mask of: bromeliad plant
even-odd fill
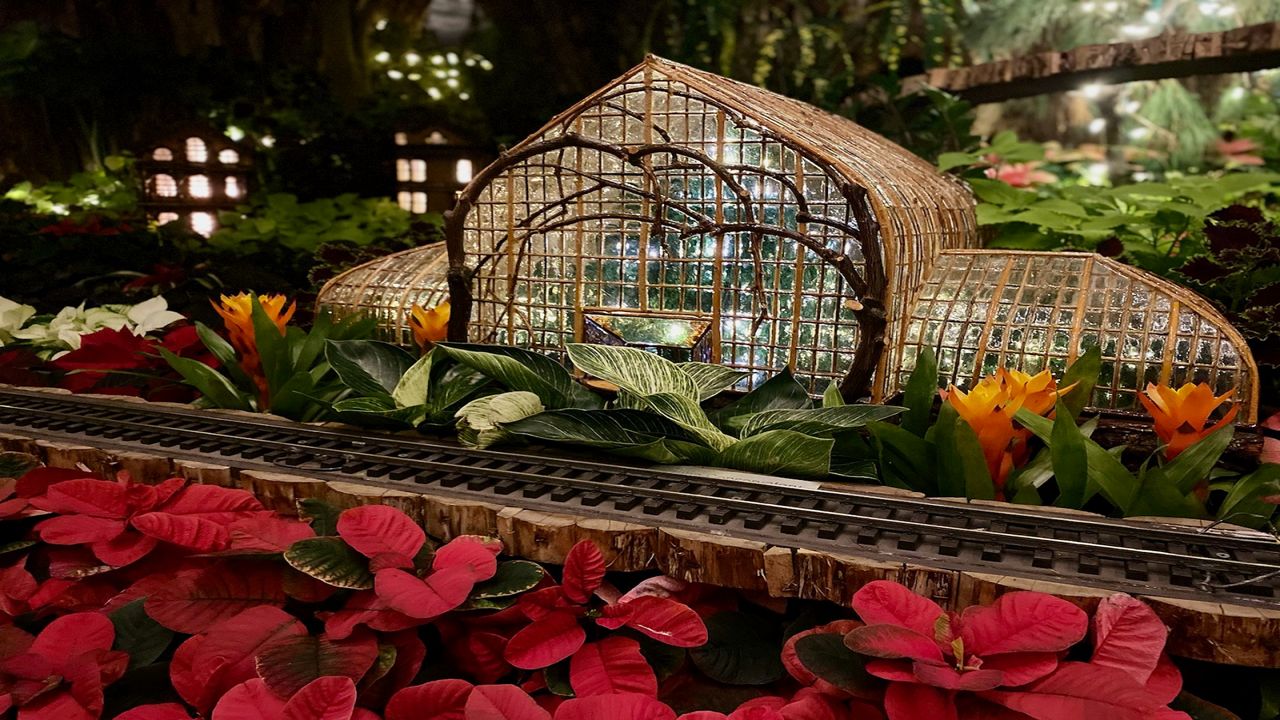
[[[268,511],[250,492],[169,480],[153,485],[93,477],[80,470],[34,468],[9,484],[0,523],[0,714],[16,709],[19,720],[315,720],[414,720],[419,717],[504,720],[862,720],[866,718],[975,718],[974,707],[1007,708],[999,717],[1068,720],[1079,706],[1107,717],[1186,718],[1163,707],[1180,685],[1178,670],[1161,654],[1166,632],[1149,608],[1124,595],[1105,599],[1095,617],[1091,650],[1079,647],[1088,621],[1082,610],[1041,593],[1009,593],[990,606],[953,614],[893,583],[873,582],[854,596],[860,618],[816,624],[840,609],[780,603],[657,575],[618,589],[599,548],[584,542],[573,547],[556,575],[536,563],[501,557],[501,542],[466,535],[438,545],[405,512],[381,505],[340,510],[313,500],[300,501],[301,518]],[[1,458],[0,475],[31,467]]]
[[[161,354],[173,369],[202,394],[200,402],[204,406],[273,413],[299,421],[315,420],[324,414],[332,403],[350,393],[325,357],[326,342],[370,337],[374,324],[371,319],[354,316],[335,322],[329,314],[318,314],[309,332],[287,324],[295,308],[282,296],[264,296],[242,293],[234,296],[223,296],[215,308],[223,319],[230,342],[202,323],[196,323],[196,330],[202,343],[221,365],[221,371],[194,359],[181,357],[161,349]]]

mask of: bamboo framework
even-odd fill
[[[874,381],[885,349],[901,330],[895,323],[921,279],[919,265],[943,248],[976,245],[972,197],[965,188],[901,148],[843,118],[769,92],[650,56],[638,67],[550,122],[543,130],[502,155],[463,192],[446,226],[451,258],[452,337],[522,346],[557,355],[565,343],[582,340],[584,324],[595,314],[639,312],[676,318],[703,317],[710,323],[712,361],[749,371],[740,388],[748,389],[788,365],[815,392],[836,380],[846,397],[882,396],[887,389]]]
[[[329,280],[318,293],[318,305],[331,311],[337,319],[360,311],[376,319],[376,331],[381,339],[410,347],[415,343],[408,322],[409,312],[414,304],[430,308],[448,300],[447,274],[448,258],[444,243],[430,245],[397,252],[347,270]]]
[[[939,256],[910,314],[903,362],[897,372],[902,380],[912,371],[919,348],[932,348],[937,356],[941,383],[966,387],[1003,366],[1033,373],[1049,368],[1057,378],[1078,355],[1095,344],[1102,349],[1102,370],[1090,405],[1097,408],[1143,412],[1136,396],[1148,383],[1206,382],[1219,394],[1234,388],[1242,423],[1257,420],[1258,369],[1242,336],[1206,300],[1190,290],[1108,258],[1083,252],[946,251]]]

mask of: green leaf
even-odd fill
[[[750,373],[721,365],[697,362],[684,362],[676,366],[692,379],[699,392],[699,401],[706,400],[733,386]]]
[[[717,465],[759,473],[804,478],[827,478],[830,470],[830,456],[835,440],[827,438],[817,438],[790,430],[767,430],[738,441],[721,451],[716,461]]]
[[[431,352],[424,354],[405,371],[391,393],[391,397],[399,407],[407,407],[423,405],[427,402],[429,388],[434,361],[444,355],[433,348]]]
[[[795,379],[789,368],[785,368],[777,374],[734,402],[712,413],[710,417],[713,422],[727,433],[737,435],[750,416],[763,411],[777,409],[796,409],[811,408],[813,404],[806,389]]]
[[[401,348],[384,342],[369,340],[327,340],[325,352],[326,358],[341,381],[358,395],[369,396],[389,395],[395,390],[401,379],[416,360]]]
[[[876,454],[882,482],[890,486],[922,492],[929,495],[936,495],[940,492],[937,483],[937,474],[934,468],[935,449],[932,443],[896,425],[885,423],[869,423],[866,427],[871,437]]]
[[[182,376],[185,382],[198,390],[207,402],[218,408],[235,409],[250,411],[254,409],[247,395],[242,393],[223,375],[196,360],[180,357],[163,348],[159,348],[159,352],[169,365]]]
[[[1057,403],[1049,447],[1052,467],[1059,493],[1054,506],[1081,509],[1093,493],[1089,486],[1088,465],[1084,436],[1076,425],[1073,416],[1061,397]]]
[[[1017,189],[1001,181],[981,178],[966,179],[977,197],[983,202],[1014,207],[1027,207],[1036,201],[1037,197],[1035,193]]]
[[[970,165],[976,162],[978,159],[974,153],[951,152],[946,152],[938,155],[938,167],[939,171],[944,172],[959,167]]]
[[[824,392],[822,398],[822,408],[828,408],[839,407],[846,404],[842,395],[839,390],[838,384],[833,380]]]
[[[536,563],[523,560],[514,560],[499,563],[494,577],[476,585],[471,594],[470,598],[489,599],[517,595],[535,587],[547,575],[542,567]]]
[[[327,309],[316,313],[310,330],[301,339],[290,346],[295,353],[292,364],[297,371],[306,371],[313,367],[324,351],[325,345],[333,330],[332,314]]]
[[[321,677],[338,676],[359,680],[377,660],[377,644],[363,642],[358,638],[337,641],[324,636],[298,635],[279,638],[268,643],[260,649],[255,661],[257,672],[269,688],[280,697],[291,697],[311,682]]]
[[[1075,388],[1059,395],[1059,402],[1065,406],[1070,418],[1074,421],[1091,400],[1100,373],[1101,363],[1101,348],[1094,344],[1088,348],[1084,354],[1079,356],[1066,370],[1057,386],[1062,389],[1075,383]]]
[[[883,405],[856,404],[812,409],[784,409],[763,411],[749,417],[743,426],[740,435],[745,438],[770,430],[791,430],[812,436],[828,438],[841,431],[861,427],[870,422],[884,420],[903,412],[905,408]]]
[[[491,378],[509,390],[532,392],[540,398],[544,406],[551,409],[570,408],[601,408],[604,400],[575,381],[565,368],[545,355],[514,347],[444,343],[438,343],[436,347],[441,348],[449,357]]]
[[[937,454],[939,492],[942,496],[989,500],[995,499],[995,485],[987,466],[978,437],[972,428],[949,403],[943,403],[936,423],[934,440]]]
[[[1239,716],[1222,707],[1202,699],[1185,691],[1181,691],[1178,695],[1169,705],[1171,709],[1184,712],[1196,720],[1242,720]],[[1274,720],[1275,715],[1260,715],[1258,720]]]
[[[513,391],[479,398],[468,403],[457,411],[459,440],[465,444],[480,448],[488,447],[508,437],[504,425],[538,414],[544,410],[539,398],[535,393],[524,391]]]
[[[1276,511],[1276,504],[1267,502],[1262,498],[1280,495],[1280,464],[1266,463],[1250,474],[1239,479],[1233,484],[1219,507],[1217,518],[1224,521],[1247,527],[1263,528]]]
[[[342,509],[313,498],[303,498],[296,501],[297,513],[300,519],[309,522],[312,528],[318,536],[337,536],[336,523]]]
[[[197,320],[195,324],[197,334],[205,348],[216,358],[221,366],[235,384],[246,389],[253,387],[252,382],[240,367],[235,350],[230,344],[215,331]]]
[[[701,400],[701,390],[693,377],[674,363],[657,355],[637,348],[576,343],[566,344],[566,350],[575,368],[592,376],[609,382],[636,395],[645,396],[667,393],[697,401]]]
[[[799,663],[807,670],[828,683],[857,697],[864,698],[874,697],[884,683],[869,674],[864,667],[868,659],[845,646],[842,635],[835,633],[817,633],[800,638],[794,645]]]
[[[1139,484],[1138,478],[1128,471],[1119,460],[1096,442],[1086,438],[1084,442],[1089,477],[1099,489],[1104,497],[1125,515],[1133,514],[1128,511],[1137,496]],[[1052,445],[1052,421],[1023,408],[1016,413],[1015,418],[1022,426],[1028,429],[1045,443]]]
[[[113,649],[126,652],[129,657],[129,668],[133,669],[150,664],[160,657],[169,646],[175,636],[174,632],[151,619],[144,610],[145,597],[141,597],[113,611],[108,616],[114,626],[115,634]]]
[[[273,408],[275,394],[293,377],[292,353],[290,349],[287,334],[282,332],[268,316],[262,306],[258,295],[251,293],[251,317],[254,330],[254,341],[259,357],[263,374],[266,377]],[[297,329],[293,327],[296,337]]]
[[[1183,495],[1193,492],[1198,484],[1206,479],[1230,443],[1234,433],[1234,425],[1228,424],[1191,445],[1160,469],[1164,477]]]
[[[41,461],[35,456],[27,453],[17,452],[0,452],[0,478],[18,478],[39,465]]]
[[[337,537],[317,537],[295,541],[283,555],[287,563],[301,572],[332,586],[350,589],[368,589],[373,587],[373,575],[369,572],[367,559]]]
[[[690,650],[690,658],[699,671],[713,680],[732,685],[765,685],[784,677],[785,671],[780,659],[781,641],[776,626],[740,612],[724,611],[710,617],[706,622],[709,637],[705,645]]]
[[[653,411],[677,423],[687,431],[694,434],[701,443],[717,451],[723,450],[732,444],[734,440],[731,436],[724,434],[710,420],[695,398],[673,393],[657,393],[652,395],[642,396],[629,396],[639,407]]]
[[[935,400],[938,393],[938,374],[935,356],[931,348],[922,348],[917,357],[915,366],[908,380],[904,393],[903,402],[907,409],[901,423],[902,428],[920,437],[924,436],[928,428]]]
[[[644,445],[661,440],[689,443],[697,443],[699,438],[671,420],[651,411],[625,409],[596,410],[566,409],[543,412],[506,425],[506,430],[511,434],[542,441],[576,444],[611,449],[626,445]]]

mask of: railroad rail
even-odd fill
[[[106,400],[17,389],[0,389],[0,431],[126,450],[161,448],[169,457],[199,460],[240,468],[285,471],[391,489],[477,499],[493,504],[699,531],[782,546],[957,570],[1017,577],[1153,596],[1280,610],[1280,543],[1266,535],[1223,529],[1204,529],[1045,512],[1011,505],[1006,507],[836,489],[806,482],[741,474],[715,478],[702,470],[606,462],[542,448],[509,451],[468,449],[446,440],[380,434],[172,406]]]

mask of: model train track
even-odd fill
[[[0,390],[0,430],[115,449],[163,448],[166,456],[204,460],[246,469],[269,468],[408,491],[473,498],[492,503],[692,529],[778,545],[945,568],[1045,580],[1150,595],[1280,608],[1280,543],[1262,534],[1188,528],[1036,511],[1015,506],[1002,507],[821,488],[817,484],[748,475],[711,477],[705,471],[601,462],[537,449],[512,452],[463,448],[446,441],[376,434],[174,407],[8,389]]]

